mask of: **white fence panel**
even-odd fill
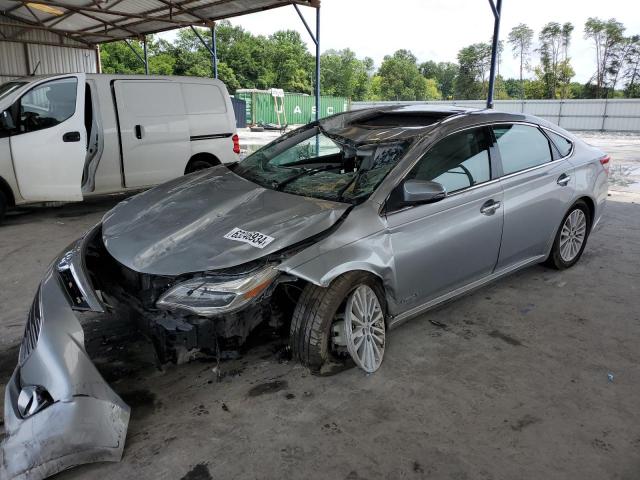
[[[640,99],[612,99],[608,100],[600,99],[575,100],[499,100],[495,102],[495,109],[516,114],[522,112],[540,117],[557,124],[568,130],[624,131],[631,132],[640,132]],[[380,102],[352,102],[351,109],[356,109],[387,105],[411,104],[450,105],[475,108],[485,108],[486,102],[482,100],[462,100],[458,101],[399,102],[392,101]]]

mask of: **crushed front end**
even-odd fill
[[[239,266],[222,270],[174,276],[154,275],[134,271],[116,260],[105,247],[101,235],[96,235],[87,243],[86,260],[86,271],[108,310],[121,318],[125,318],[137,329],[140,334],[153,343],[159,363],[183,363],[197,353],[203,353],[219,357],[221,351],[234,351],[242,347],[251,333],[261,324],[266,323],[274,327],[280,327],[282,316],[272,300],[281,283],[291,281],[276,269],[273,260],[267,257]]]
[[[39,288],[30,311],[20,351],[19,361],[5,392],[5,417],[6,437],[2,443],[0,478],[41,479],[80,464],[102,461],[120,461],[123,451],[131,410],[106,382],[92,361],[90,345],[94,334],[83,327],[86,315],[99,316],[99,322],[125,322],[142,337],[150,341],[155,349],[157,363],[183,363],[199,352],[220,358],[222,352],[237,351],[260,323],[280,327],[284,314],[274,305],[288,302],[273,300],[285,294],[279,286],[294,281],[274,268],[273,259],[269,257],[222,271],[175,276],[162,276],[139,273],[123,265],[111,256],[103,244],[101,226],[98,225],[56,259],[49,268]]]
[[[130,414],[130,409],[103,379],[85,350],[85,333],[76,315],[80,311],[103,312],[102,303],[94,293],[84,274],[82,250],[86,247],[88,236],[73,245],[50,266],[35,296],[28,318],[20,351],[18,364],[6,388],[4,417],[6,434],[0,449],[0,478],[41,479],[80,464],[101,461],[119,461],[123,451]]]

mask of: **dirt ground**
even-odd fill
[[[561,273],[536,265],[409,322],[390,333],[383,368],[371,376],[355,369],[327,377],[316,377],[282,355],[281,342],[267,338],[239,359],[221,363],[222,379],[218,383],[213,362],[199,361],[161,371],[145,361],[116,364],[105,375],[133,410],[122,462],[83,466],[55,477],[62,480],[81,479],[121,480],[130,478],[180,480],[310,478],[353,479],[639,479],[640,471],[640,195],[626,192],[611,195],[601,228],[592,234],[582,260],[573,268]],[[33,209],[11,215],[0,229],[0,390],[13,369],[28,307],[41,276],[55,254],[96,222],[119,199],[109,198],[78,205]]]

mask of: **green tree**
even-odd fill
[[[420,100],[437,99],[441,97],[440,93],[435,89],[431,88],[430,83],[421,74],[417,64],[417,59],[410,51],[402,49],[397,51],[392,55],[385,56],[379,70],[377,75],[381,78],[380,83],[381,96],[386,99],[393,100]]]
[[[621,46],[625,39],[624,34],[625,28],[623,24],[619,22],[614,18],[605,21],[595,17],[589,17],[585,24],[584,33],[586,39],[591,39],[594,45],[596,54],[595,93],[597,98],[602,98],[607,96],[607,89],[611,79],[617,76],[620,66],[617,62],[618,53]]]
[[[508,41],[511,45],[514,58],[519,58],[519,69],[520,91],[518,95],[513,95],[524,99],[523,70],[529,66],[529,62],[531,51],[534,31],[524,23],[522,23],[514,27],[513,27],[508,36]]]
[[[635,35],[630,38],[630,45],[627,57],[627,62],[625,66],[624,78],[626,82],[624,91],[625,97],[634,98],[640,97],[640,35]]]
[[[330,50],[321,55],[321,85],[322,93],[326,95],[346,96],[355,100],[361,100],[365,99],[368,93],[370,80],[369,74],[373,67],[373,61],[370,57],[362,60],[358,59],[353,51],[348,49],[338,51],[334,50]]]
[[[477,99],[486,97],[486,78],[490,68],[491,56],[491,44],[483,43],[476,43],[463,48],[458,53],[459,72],[456,81],[455,97],[458,99]]]
[[[102,68],[103,73],[108,74],[145,74],[144,66],[142,62],[124,41],[120,41],[102,44],[100,48],[100,52]],[[130,44],[139,55],[143,58],[143,50],[142,43],[137,41],[131,41]]]
[[[540,49],[539,47],[542,75],[542,80],[545,85],[545,98],[556,98],[560,84],[561,69],[564,75],[563,78],[567,84],[566,76],[574,71],[570,67],[568,58],[562,61],[563,46],[566,45],[565,52],[568,48],[569,42],[573,27],[569,22],[562,25],[556,22],[548,22],[542,29],[539,35]]]
[[[428,61],[420,64],[420,71],[423,76],[428,79],[435,79],[437,87],[440,91],[443,99],[451,99],[454,97],[455,89],[455,83],[459,70],[459,68],[457,64],[450,62],[441,62],[437,63],[433,61]]]
[[[368,95],[367,100],[374,101],[379,101],[384,99],[382,95],[382,78],[378,75],[374,75],[371,79],[369,92]]]
[[[239,84],[244,88],[254,88],[265,89],[275,86],[269,84],[270,59],[267,55],[267,49],[268,39],[263,36],[255,36],[238,26],[234,26],[227,20],[217,23],[216,27],[218,59],[226,64],[233,72]]]
[[[509,78],[504,80],[504,87],[505,91],[510,98],[524,98],[524,78],[522,82],[518,79],[514,78]]]
[[[299,33],[291,30],[277,32],[270,36],[266,45],[266,53],[268,70],[265,80],[269,86],[281,88],[286,91],[313,94],[313,80],[315,60],[308,50]]]

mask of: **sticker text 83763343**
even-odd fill
[[[225,235],[224,234],[224,238],[249,244],[253,246],[261,249],[265,247],[271,243],[274,239],[274,238],[259,232],[254,232],[246,231],[236,227]]]

